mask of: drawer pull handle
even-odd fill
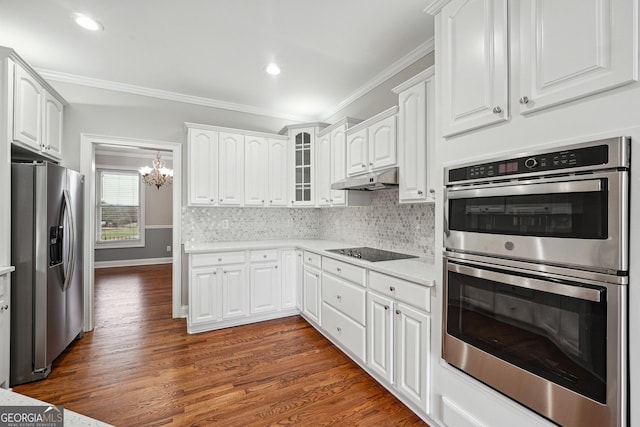
[[[340,295],[336,295],[337,300],[341,301],[339,300],[341,300],[341,296]]]
[[[337,267],[337,272],[341,273],[339,272],[341,272],[341,268],[339,267]]]
[[[390,286],[389,288],[391,292],[394,292],[395,291],[395,287],[394,286]]]
[[[263,254],[263,258],[267,258],[267,257],[266,253],[264,256]]]
[[[397,309],[395,312],[395,313],[399,315],[400,313],[401,315],[401,311]]]
[[[275,269],[279,269],[278,268],[277,264],[276,266],[274,266]]]
[[[387,306],[386,304],[384,307],[385,310],[388,310],[389,308],[388,304]]]
[[[222,258],[218,258],[218,262],[221,262],[222,260]]]
[[[338,327],[336,328],[338,333],[341,333],[341,329],[342,328]]]

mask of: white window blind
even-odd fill
[[[136,243],[141,241],[143,229],[141,208],[140,204],[141,196],[141,190],[140,177],[138,171],[102,170],[98,170],[97,190],[98,200],[98,220],[97,243]]]

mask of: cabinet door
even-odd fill
[[[393,342],[394,338],[393,329],[393,301],[387,298],[369,292],[367,296],[367,309],[368,317],[367,322],[368,344],[368,358],[367,363],[369,367],[383,377],[389,384],[393,383],[394,376],[393,367]]]
[[[315,135],[313,127],[307,129],[300,129],[295,131],[292,135],[294,156],[294,191],[292,205],[301,206],[315,205],[313,174],[314,155],[313,148]]]
[[[399,182],[399,196],[400,202],[412,202],[426,200],[426,169],[427,165],[426,150],[427,141],[426,134],[426,85],[424,81],[399,94],[399,142],[398,146]]]
[[[63,119],[63,106],[57,99],[44,90],[44,122],[42,139],[43,149],[46,154],[57,159],[62,159]]]
[[[219,133],[213,131],[194,129],[189,129],[188,134],[188,184],[189,204],[194,205],[207,205],[212,206],[217,204],[218,200],[218,176],[217,172],[218,158],[218,151]]]
[[[316,204],[319,206],[329,206],[331,197],[331,134],[326,134],[318,138],[316,146],[316,162],[315,166],[316,176]]]
[[[401,393],[429,414],[429,392],[430,340],[430,320],[427,315],[398,302],[395,309],[396,335],[396,387]]]
[[[442,110],[442,123],[443,136],[449,136],[503,121],[509,119],[508,90],[508,47],[507,0],[453,0],[442,9],[440,35],[442,57],[441,64]]]
[[[268,206],[287,206],[287,199],[288,179],[289,172],[287,151],[288,153],[288,145],[286,140],[276,140],[270,139],[268,142],[269,146],[268,151]]]
[[[377,170],[397,165],[396,148],[396,116],[394,115],[374,124],[369,127],[368,134],[369,143],[368,158],[368,166],[370,170]]]
[[[284,309],[294,308],[297,304],[297,294],[298,278],[299,276],[298,271],[299,259],[301,262],[301,254],[298,254],[296,250],[283,250],[281,253],[282,270],[281,291],[281,307]]]
[[[226,319],[246,316],[248,313],[248,298],[247,283],[245,279],[245,265],[239,265],[237,266],[226,266],[222,267],[222,318]]]
[[[244,135],[225,133],[221,132],[219,136],[219,160],[218,164],[219,194],[219,204],[222,206],[242,206],[244,199]]]
[[[633,2],[622,0],[572,0],[554,1],[533,0],[522,3],[520,25],[521,48],[520,53],[520,86],[518,95],[521,115],[582,97],[631,82],[638,78],[633,66],[637,64],[637,49],[635,45],[634,27],[637,23],[637,13],[633,9]]]
[[[278,262],[270,262],[268,263],[260,263],[252,264],[250,277],[251,283],[251,314],[271,312],[276,311],[280,309],[281,290],[281,276]]]
[[[303,302],[304,292],[304,283],[303,256],[303,250],[296,250],[297,265],[296,268],[296,308],[302,313],[304,304]]]
[[[359,131],[347,135],[347,142],[346,140],[347,150],[346,158],[347,164],[347,168],[346,172],[349,176],[367,172],[368,168],[367,166],[368,160],[368,129],[364,128]]]
[[[10,277],[8,273],[4,275],[0,275],[0,387],[5,388],[9,388],[10,364],[10,320],[11,316],[10,309],[10,303],[11,299],[10,294]]]
[[[42,145],[42,120],[44,88],[28,73],[23,68],[15,64],[14,109],[13,139],[26,145],[34,149],[40,150]]]
[[[267,169],[268,142],[266,138],[247,136],[245,138],[245,181],[244,202],[246,206],[264,206],[267,189],[267,181],[266,177]]]
[[[320,304],[321,300],[320,295],[320,272],[314,269],[304,267],[304,277],[303,281],[304,285],[303,298],[303,313],[310,319],[320,325]]]
[[[191,325],[214,321],[219,318],[218,302],[219,298],[218,271],[216,268],[204,268],[200,269],[192,269],[191,273],[189,291],[189,321]]]
[[[346,135],[344,125],[335,129],[331,133],[331,155],[330,182],[332,183],[346,178]],[[332,205],[345,205],[347,201],[346,190],[331,190],[331,194],[330,197]]]

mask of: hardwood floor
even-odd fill
[[[171,265],[96,269],[95,329],[76,342],[55,361],[53,371],[46,380],[14,387],[14,391],[46,401],[118,426],[148,426],[171,425],[178,426],[321,425],[360,425],[364,426],[425,425],[421,420],[298,316],[250,325],[192,335],[186,333],[185,319],[171,319]]]

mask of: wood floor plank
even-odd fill
[[[95,304],[95,329],[74,343],[54,363],[53,371],[46,380],[13,387],[17,392],[56,404],[118,426],[245,426],[290,425],[425,426],[421,420],[299,316],[191,335],[186,333],[185,319],[171,319],[171,265],[96,269]]]

